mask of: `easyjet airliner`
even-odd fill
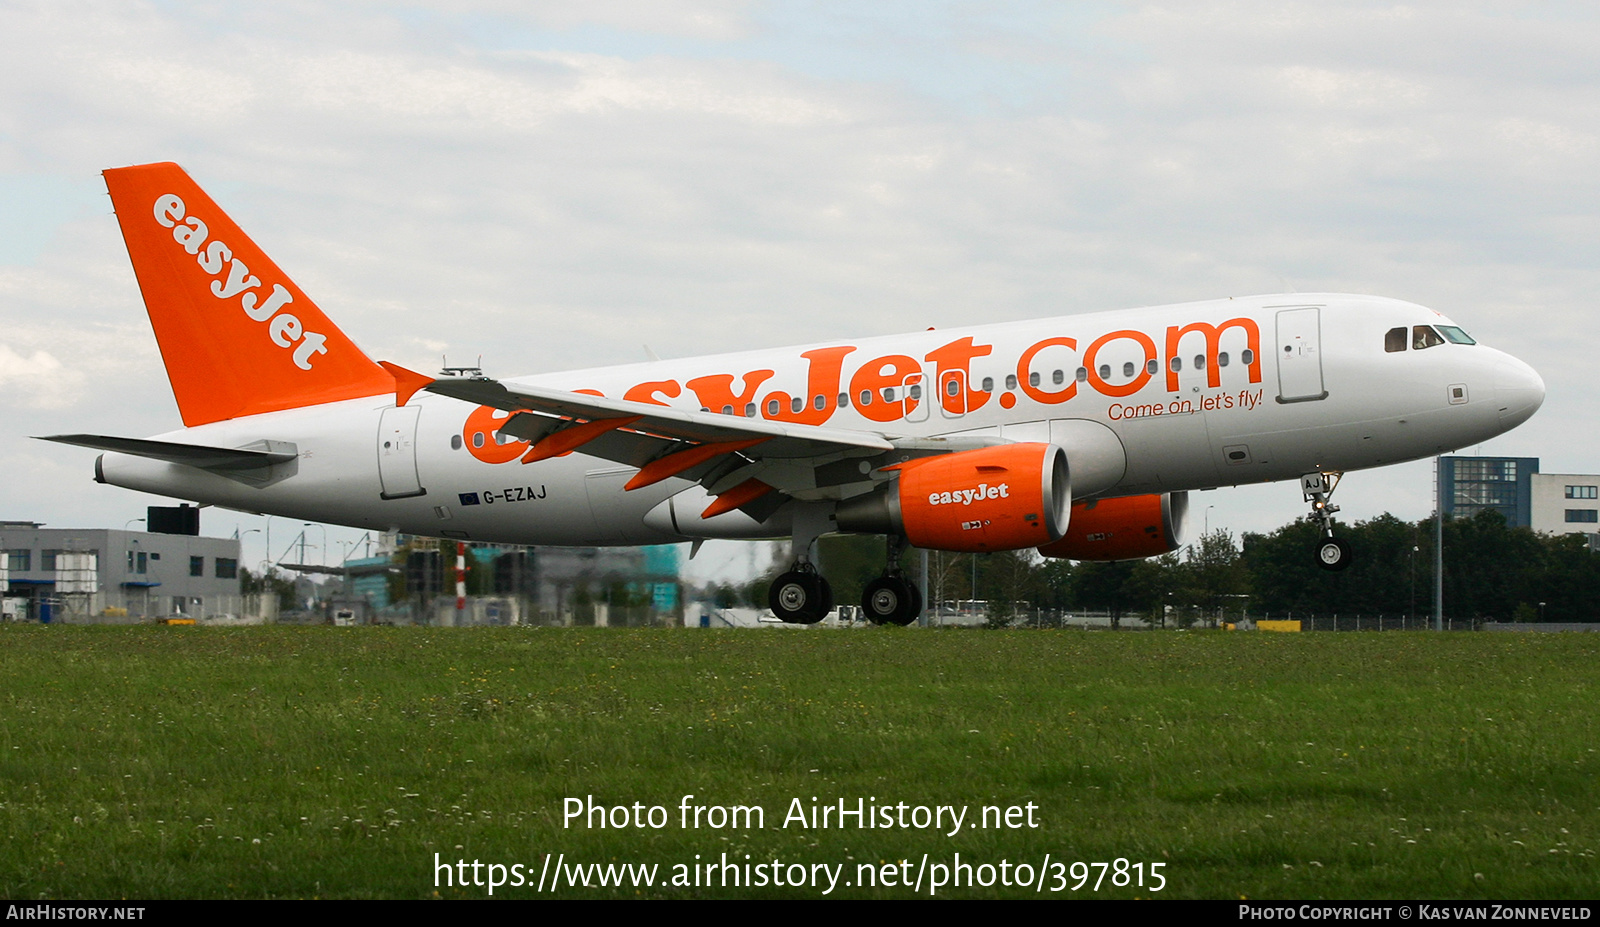
[[[1179,546],[1189,490],[1297,478],[1324,531],[1313,555],[1329,570],[1349,563],[1349,548],[1335,533],[1329,496],[1342,472],[1420,458],[1483,441],[1526,421],[1543,402],[1544,382],[1527,364],[1476,341],[1441,313],[1396,299],[1336,294],[1273,294],[496,380],[473,368],[429,376],[368,358],[177,165],[164,162],[103,172],[185,427],[150,439],[64,434],[49,439],[103,450],[94,477],[103,483],[252,512],[471,541],[553,545],[635,545],[723,538],[792,538],[791,566],[772,586],[770,605],[783,620],[814,623],[833,607],[830,588],[811,563],[813,542],[831,531],[886,535],[886,571],[865,590],[863,609],[876,621],[909,623],[923,604],[899,566],[905,547],[974,552],[1035,548],[1048,557],[1109,561],[1155,555]]]

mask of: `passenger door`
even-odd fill
[[[416,430],[421,409],[418,405],[385,409],[381,415],[378,439],[378,460],[381,488],[381,498],[386,500],[426,495],[426,490],[421,486],[416,461]]]
[[[1315,307],[1280,310],[1276,317],[1277,341],[1276,353],[1279,385],[1278,402],[1283,403],[1321,400],[1329,396],[1324,386],[1320,347],[1320,309]]]

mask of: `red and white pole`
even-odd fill
[[[456,581],[456,600],[457,623],[459,627],[465,609],[466,593],[466,567],[465,563],[466,547],[465,542],[457,542],[456,567],[455,571]]]

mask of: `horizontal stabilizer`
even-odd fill
[[[223,448],[153,440],[82,434],[69,435],[37,436],[42,440],[143,457],[192,467],[216,473],[221,476],[258,486],[274,482],[291,474],[292,470],[283,466],[298,462],[298,449],[292,442],[260,440],[242,448]]]

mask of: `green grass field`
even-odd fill
[[[1085,884],[1067,869],[1046,882],[1044,897],[1365,898],[1592,898],[1600,884],[1596,637],[1588,635],[808,631],[59,627],[0,627],[0,893],[12,898],[305,897],[487,897],[486,887],[444,885],[433,860],[520,864],[530,884],[556,863],[657,863],[656,887],[546,888],[546,897],[818,897],[814,887],[670,887],[674,865],[719,860],[844,865],[832,897],[911,897],[913,888],[853,885],[862,863],[948,864],[1094,862],[1162,863],[1166,888]],[[953,837],[931,829],[806,829],[782,824],[792,798],[970,807],[965,828]],[[563,828],[563,798],[591,796],[606,805],[662,805],[669,826],[616,829]],[[686,793],[700,806],[762,806],[766,827],[682,829],[678,809]],[[1039,827],[974,827],[981,808],[1031,804]],[[1038,896],[998,884],[940,888],[949,897]],[[494,897],[533,898],[532,885],[498,887]]]

